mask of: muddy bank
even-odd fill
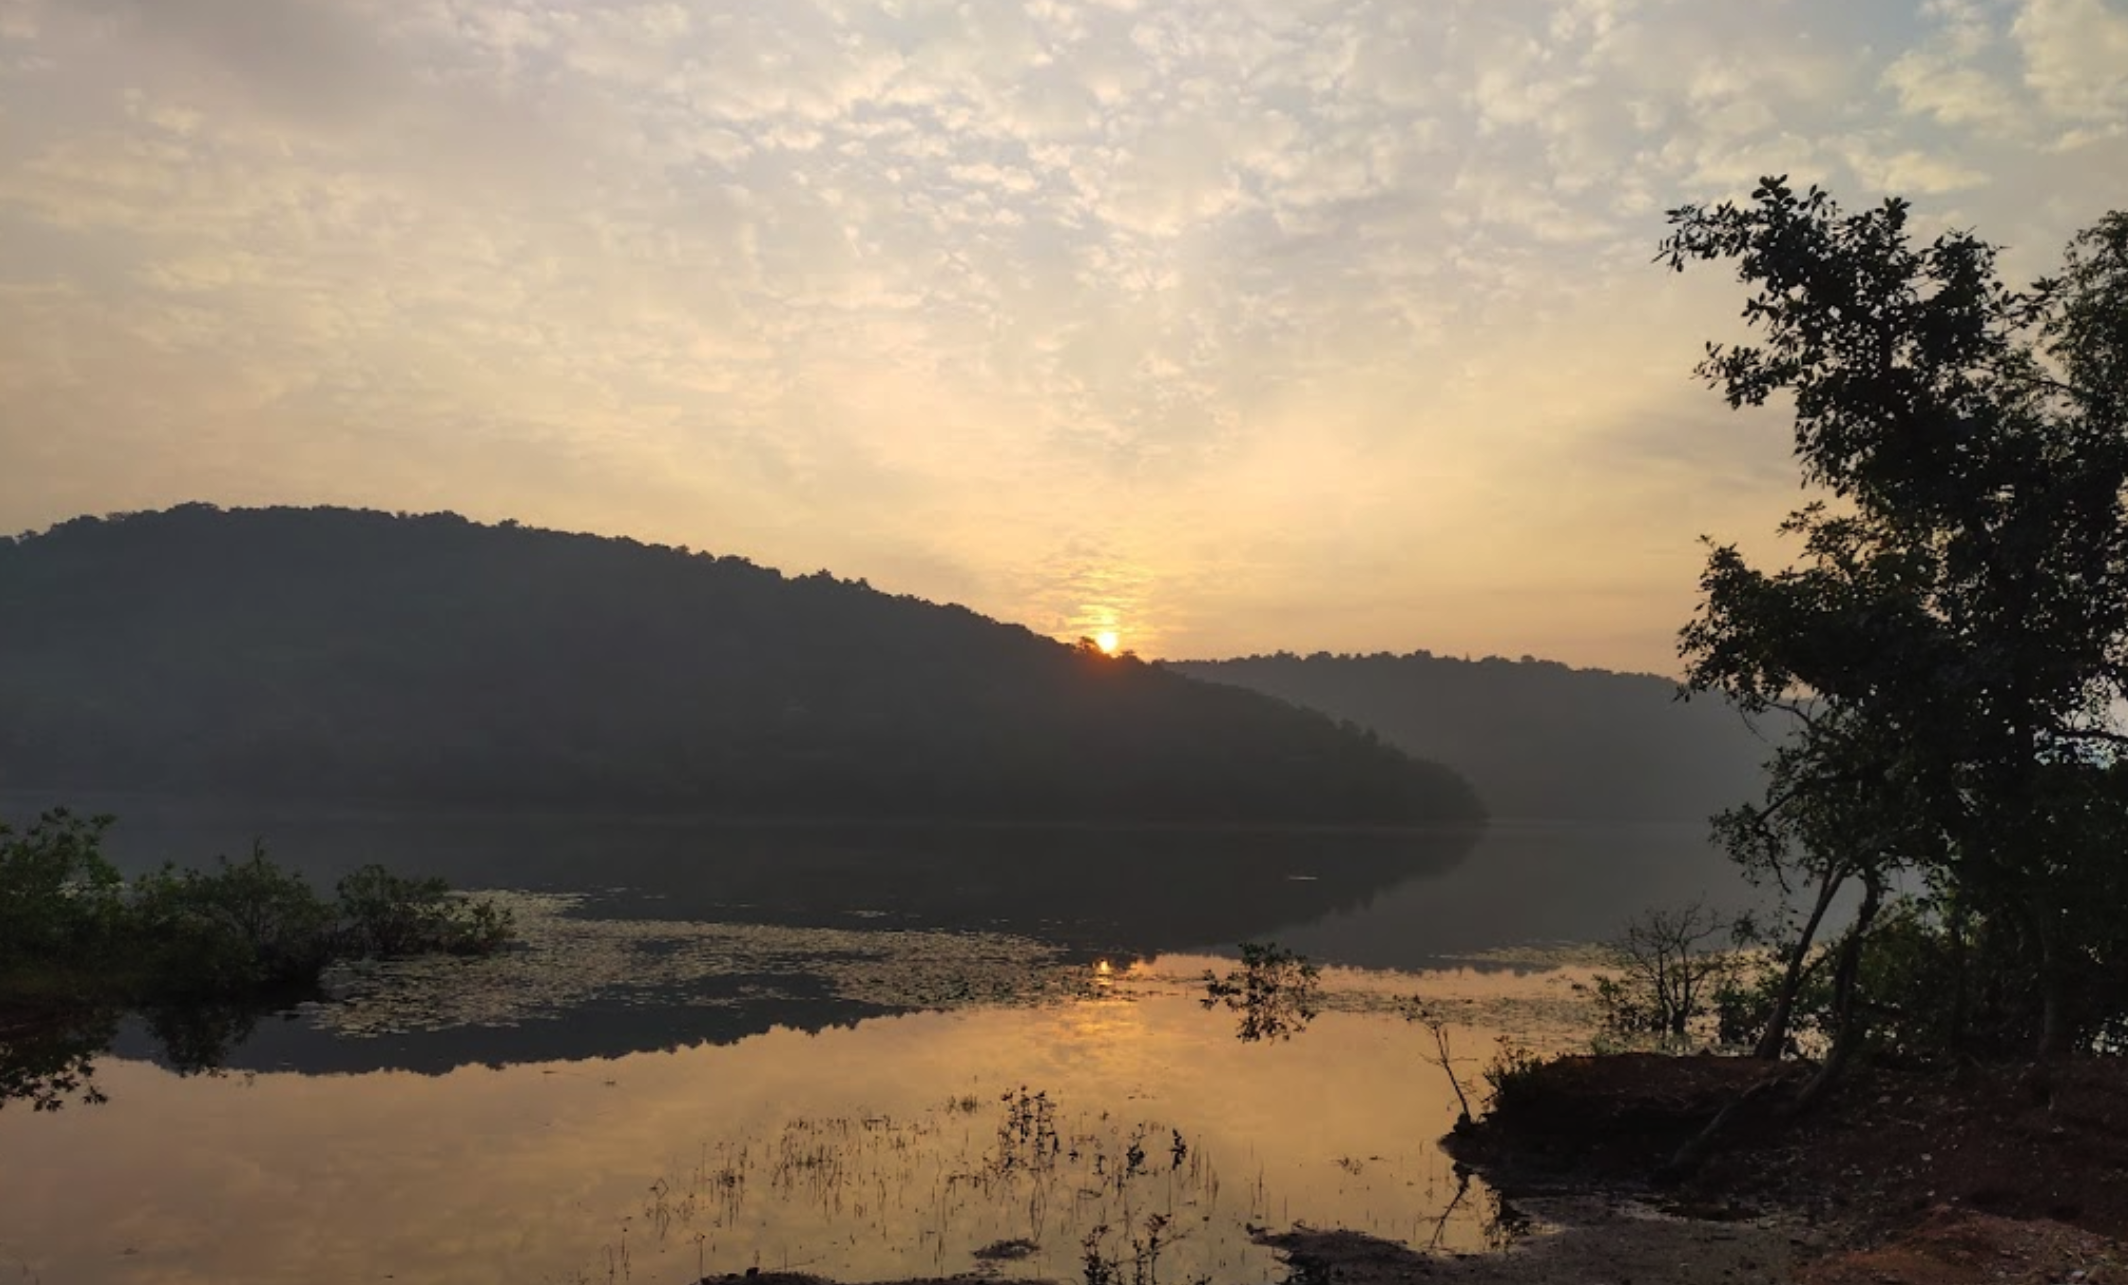
[[[1619,1206],[1687,1217],[1687,1228],[1657,1232],[1660,1222],[1591,1225],[1590,1251],[1618,1234],[1657,1246],[1665,1235],[1712,1254],[1726,1242],[1713,1228],[1750,1227],[1785,1240],[1792,1279],[1814,1285],[1848,1285],[1853,1282],[2128,1281],[2128,1068],[2118,1059],[2085,1059],[2043,1073],[2029,1066],[1875,1066],[1859,1072],[1833,1098],[1805,1116],[1790,1109],[1808,1068],[1723,1058],[1610,1055],[1559,1059],[1513,1086],[1486,1118],[1446,1140],[1450,1151],[1509,1194],[1578,1188],[1608,1191]],[[1683,1174],[1670,1166],[1680,1148],[1725,1107],[1742,1099],[1704,1163]],[[1738,1261],[1702,1263],[1701,1275],[1633,1274],[1634,1280],[1751,1279],[1749,1240],[1737,1243]],[[1595,1258],[1583,1255],[1566,1274],[1533,1270],[1532,1280],[1610,1279]],[[1577,1232],[1560,1237],[1557,1250],[1572,1257]]]
[[[1260,1235],[1259,1241],[1282,1254],[1291,1285],[1397,1285],[1402,1282],[1453,1282],[1462,1285],[1567,1285],[1571,1282],[1631,1282],[1635,1285],[1786,1285],[1817,1248],[1804,1231],[1778,1219],[1726,1224],[1666,1214],[1629,1200],[1586,1196],[1537,1198],[1526,1211],[1543,1225],[1510,1248],[1491,1253],[1455,1254],[1418,1250],[1356,1232],[1302,1228]],[[759,1275],[706,1278],[722,1285],[826,1285],[816,1277],[765,1273]],[[979,1274],[948,1279],[960,1284],[996,1278]],[[935,1280],[896,1282],[892,1285],[945,1285]]]
[[[1542,1190],[1569,1182],[1648,1192],[1670,1206],[1725,1215],[1779,1211],[1844,1229],[1852,1239],[1878,1238],[1907,1229],[1938,1208],[2062,1223],[2112,1239],[2128,1236],[2128,1065],[2117,1059],[2079,1059],[2044,1075],[2029,1066],[1875,1067],[1860,1071],[1818,1110],[1798,1117],[1789,1107],[1802,1073],[1790,1066],[1722,1058],[1613,1055],[1560,1059],[1518,1083],[1483,1121],[1447,1140],[1450,1151],[1507,1190]],[[1735,1114],[1706,1162],[1687,1176],[1662,1174],[1666,1162],[1723,1107],[1755,1089],[1761,1090]]]
[[[1537,1223],[1530,1234],[1504,1250],[1482,1254],[1440,1254],[1410,1249],[1355,1233],[1301,1229],[1261,1238],[1286,1258],[1292,1283],[1382,1285],[1410,1281],[1455,1282],[1465,1285],[1550,1285],[1584,1281],[1633,1282],[1637,1285],[1692,1285],[1719,1281],[1732,1285],[1782,1285],[1795,1279],[1796,1266],[1819,1250],[1809,1229],[1779,1216],[1725,1223],[1671,1214],[1628,1197],[1581,1195],[1531,1198],[1519,1207]]]

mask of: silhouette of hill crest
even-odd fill
[[[1476,798],[1457,774],[1282,701],[1054,642],[1011,625],[821,574],[793,577],[728,556],[460,518],[324,508],[221,509],[197,503],[164,511],[74,520],[0,546],[0,788],[270,794],[280,798],[760,815],[1399,825],[1479,818]]]
[[[1167,667],[1190,676],[1254,690],[1372,728],[1386,740],[1412,754],[1446,764],[1469,779],[1492,816],[1524,819],[1610,821],[1697,820],[1757,796],[1774,745],[1731,706],[1714,696],[1679,701],[1676,681],[1655,676],[1576,668],[1545,660],[1459,659],[1418,651],[1405,655],[1278,654],[1217,661],[1168,662]]]

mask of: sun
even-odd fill
[[[1095,634],[1094,641],[1102,652],[1113,655],[1117,651],[1120,641],[1119,634],[1113,630],[1104,630]]]

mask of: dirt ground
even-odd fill
[[[1786,1107],[1806,1071],[1732,1059],[1613,1055],[1565,1059],[1545,1069],[1517,1111],[1497,1113],[1450,1147],[1507,1189],[1576,1186],[1612,1191],[1632,1203],[1694,1218],[1714,1249],[1714,1227],[1750,1226],[1786,1236],[1791,1278],[1806,1285],[1919,1285],[1923,1282],[2056,1282],[2101,1285],[2128,1279],[2128,1070],[2118,1058],[2077,1061],[2044,1076],[2030,1067],[1870,1068],[1814,1113],[1797,1118]],[[1763,1084],[1701,1168],[1665,1187],[1648,1181],[1722,1105]],[[1640,1285],[1672,1280],[1754,1279],[1736,1272],[1634,1275]],[[1522,1279],[1545,1281],[1614,1279],[1583,1263],[1560,1274],[1533,1272]]]
[[[2128,1069],[2119,1058],[2076,1062],[2044,1077],[2028,1068],[1870,1068],[1812,1115],[1794,1119],[1784,1107],[1805,1069],[1720,1058],[1618,1054],[1564,1059],[1545,1068],[1518,1102],[1451,1140],[1449,1149],[1476,1168],[1541,1230],[1501,1253],[1434,1255],[1346,1231],[1298,1228],[1262,1238],[1286,1258],[1294,1285],[1385,1285],[1416,1281],[1487,1285],[1702,1285],[2128,1285]],[[1691,1175],[1659,1184],[1650,1179],[1723,1106],[1773,1077],[1734,1117],[1717,1152]],[[751,1285],[797,1285],[805,1278],[761,1276]]]
[[[2047,1219],[2108,1237],[2128,1237],[2128,1065],[2117,1059],[2077,1060],[2044,1076],[2031,1067],[1876,1068],[1860,1073],[1818,1111],[1797,1119],[1787,1111],[1787,1088],[1800,1080],[1799,1071],[1736,1059],[1616,1055],[1565,1059],[1547,1068],[1525,1111],[1492,1117],[1450,1147],[1466,1160],[1494,1170],[1508,1183],[1586,1179],[1629,1184],[1655,1173],[1678,1145],[1724,1104],[1771,1076],[1782,1081],[1736,1118],[1708,1163],[1667,1195],[1672,1207],[1718,1215],[1779,1209],[1866,1241],[1910,1227],[1938,1209],[1966,1210],[2014,1219]]]

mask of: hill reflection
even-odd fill
[[[1471,853],[1479,830],[1278,830],[949,825],[746,825],[538,818],[283,815],[263,824],[239,809],[143,807],[135,800],[111,838],[114,858],[136,869],[170,858],[201,863],[260,834],[276,857],[325,884],[368,861],[445,877],[462,888],[519,890],[528,943],[495,962],[435,961],[359,971],[336,982],[340,1001],[230,1027],[225,1066],[324,1073],[393,1068],[440,1074],[462,1065],[589,1059],[741,1039],[779,1027],[814,1032],[884,1014],[986,1003],[1039,1002],[1087,982],[1090,962],[1221,947],[1327,917],[1360,913],[1394,889],[1448,874]],[[194,1067],[213,1060],[193,1047],[173,1059],[143,1022],[129,1022],[113,1046],[120,1054]]]
[[[132,801],[109,838],[112,857],[128,869],[149,869],[166,859],[200,864],[262,838],[274,858],[325,884],[370,861],[450,880],[455,886],[598,894],[600,915],[702,921],[1003,931],[1095,951],[1145,954],[1230,943],[1273,929],[1363,907],[1394,886],[1448,873],[1466,858],[1483,832],[1479,827],[1368,829],[1055,826],[841,823],[742,824],[568,817],[375,814],[260,814],[226,807],[177,807]]]

